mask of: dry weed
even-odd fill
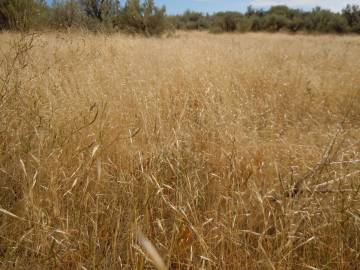
[[[14,34],[1,33],[0,102],[0,261],[2,269],[149,269],[153,264],[160,269],[358,269],[360,262],[360,106],[360,39],[356,37],[271,35],[265,34],[219,35],[214,36],[203,33],[179,33],[176,37],[165,39],[147,39],[117,35],[110,36],[75,33],[19,36]],[[143,233],[135,232],[140,226]]]

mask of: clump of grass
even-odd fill
[[[2,32],[1,36],[0,105],[0,262],[3,268],[114,269],[143,269],[155,266],[159,269],[293,269],[355,269],[360,261],[359,228],[360,120],[358,87],[360,78],[355,72],[359,67],[360,40],[356,37],[317,37],[257,34],[212,36],[204,33],[180,33],[178,38],[161,39],[83,34],[53,34],[21,36]]]

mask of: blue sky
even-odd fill
[[[165,5],[167,8],[167,14],[176,14],[181,13],[188,9],[198,11],[212,13],[218,11],[225,11],[229,10],[236,11],[245,11],[247,6],[251,5],[258,8],[266,8],[273,5],[277,5],[284,4],[290,7],[306,9],[310,9],[316,6],[320,6],[324,8],[330,9],[334,11],[341,11],[342,8],[346,6],[347,3],[360,5],[360,0],[155,0],[157,5]],[[121,4],[125,2],[125,0],[120,0]],[[46,1],[51,2],[51,0]]]

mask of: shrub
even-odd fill
[[[205,16],[201,13],[188,10],[186,11],[185,11],[183,15],[174,16],[170,16],[172,23],[177,29],[190,30],[197,30],[208,29],[210,26],[210,16]]]
[[[251,31],[252,24],[252,20],[246,17],[243,17],[242,19],[237,22],[237,26],[236,27],[237,31],[242,32],[246,32]]]
[[[75,25],[79,25],[79,24],[81,20],[80,7],[77,1],[73,0],[55,0],[52,7],[51,14],[51,25],[56,28],[69,28]]]
[[[0,0],[0,29],[14,29],[18,30],[25,31],[30,29],[30,27],[42,24],[41,19],[43,19],[42,15],[45,11],[46,6],[44,0]]]
[[[288,26],[290,31],[295,32],[302,30],[305,28],[305,22],[303,18],[299,17],[295,17],[289,22],[289,26]]]
[[[273,15],[269,15],[265,18],[265,22],[264,26],[267,31],[272,31],[272,32],[287,28],[288,30],[291,22],[291,21],[287,19],[284,15],[279,15],[271,14]]]
[[[347,23],[345,18],[338,14],[332,13],[332,12],[328,10],[324,10],[319,7],[318,7],[314,9],[310,15],[310,19],[312,22],[310,26],[312,28],[308,28],[308,30],[326,33],[336,32],[339,33],[343,33],[347,31]]]
[[[239,23],[240,23],[243,16],[243,15],[237,12],[219,12],[214,15],[214,19],[211,28],[212,28],[212,32],[216,31],[225,32],[233,32],[237,30],[237,27]]]
[[[254,17],[250,19],[252,20],[251,27],[251,31],[258,32],[256,31],[260,31],[264,29],[264,19],[261,17]]]
[[[344,33],[348,31],[349,29],[345,18],[340,16],[341,15],[335,15],[328,23],[328,30],[329,32]]]
[[[357,5],[347,5],[345,9],[343,9],[342,14],[345,19],[346,20],[349,27],[349,29],[351,32],[360,33],[360,7]]]
[[[165,15],[166,11],[165,7],[160,8],[156,7],[153,0],[146,0],[141,4],[139,0],[128,0],[125,5],[124,9],[119,13],[121,14],[114,19],[114,25],[120,29],[129,33],[143,34],[147,36],[160,35],[165,32],[167,28],[166,17]]]
[[[266,31],[277,32],[282,30],[294,32],[301,31],[324,33],[342,33],[351,32],[360,34],[360,7],[356,5],[347,5],[340,14],[317,7],[310,12],[306,12],[299,9],[293,9],[283,5],[274,6],[267,10],[255,9],[250,6],[245,14],[237,12],[221,12],[211,15],[187,10],[181,15],[167,16],[165,7],[157,7],[153,0],[124,0],[125,4],[120,6],[120,0],[54,0],[51,6],[45,5],[50,0],[0,0],[0,29],[27,30],[31,28],[48,27],[56,28],[83,27],[93,31],[108,31],[120,30],[124,32],[142,34],[147,36],[160,35],[169,29],[198,30],[206,29],[213,33],[226,32]]]
[[[82,12],[85,16],[81,16],[81,25],[85,26],[88,29],[92,31],[104,31],[109,32],[113,31],[113,21],[116,15],[118,16],[120,9],[120,5],[118,0],[75,0],[79,2]]]

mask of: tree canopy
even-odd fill
[[[142,34],[147,36],[160,35],[170,29],[195,30],[208,30],[213,33],[226,32],[266,31],[271,32],[285,31],[292,32],[341,33],[339,34],[350,33],[360,34],[360,7],[356,5],[348,5],[339,13],[317,7],[310,11],[305,11],[298,9],[293,9],[283,5],[274,6],[267,10],[248,7],[246,12],[219,12],[211,15],[189,10],[180,15],[167,16],[165,7],[157,7],[154,0],[127,0],[121,5],[119,0],[55,0],[48,6],[45,0],[0,0],[0,30],[4,29],[26,31],[32,28],[47,28],[64,29],[78,27],[94,30],[102,29],[112,31],[120,31],[133,34]]]

